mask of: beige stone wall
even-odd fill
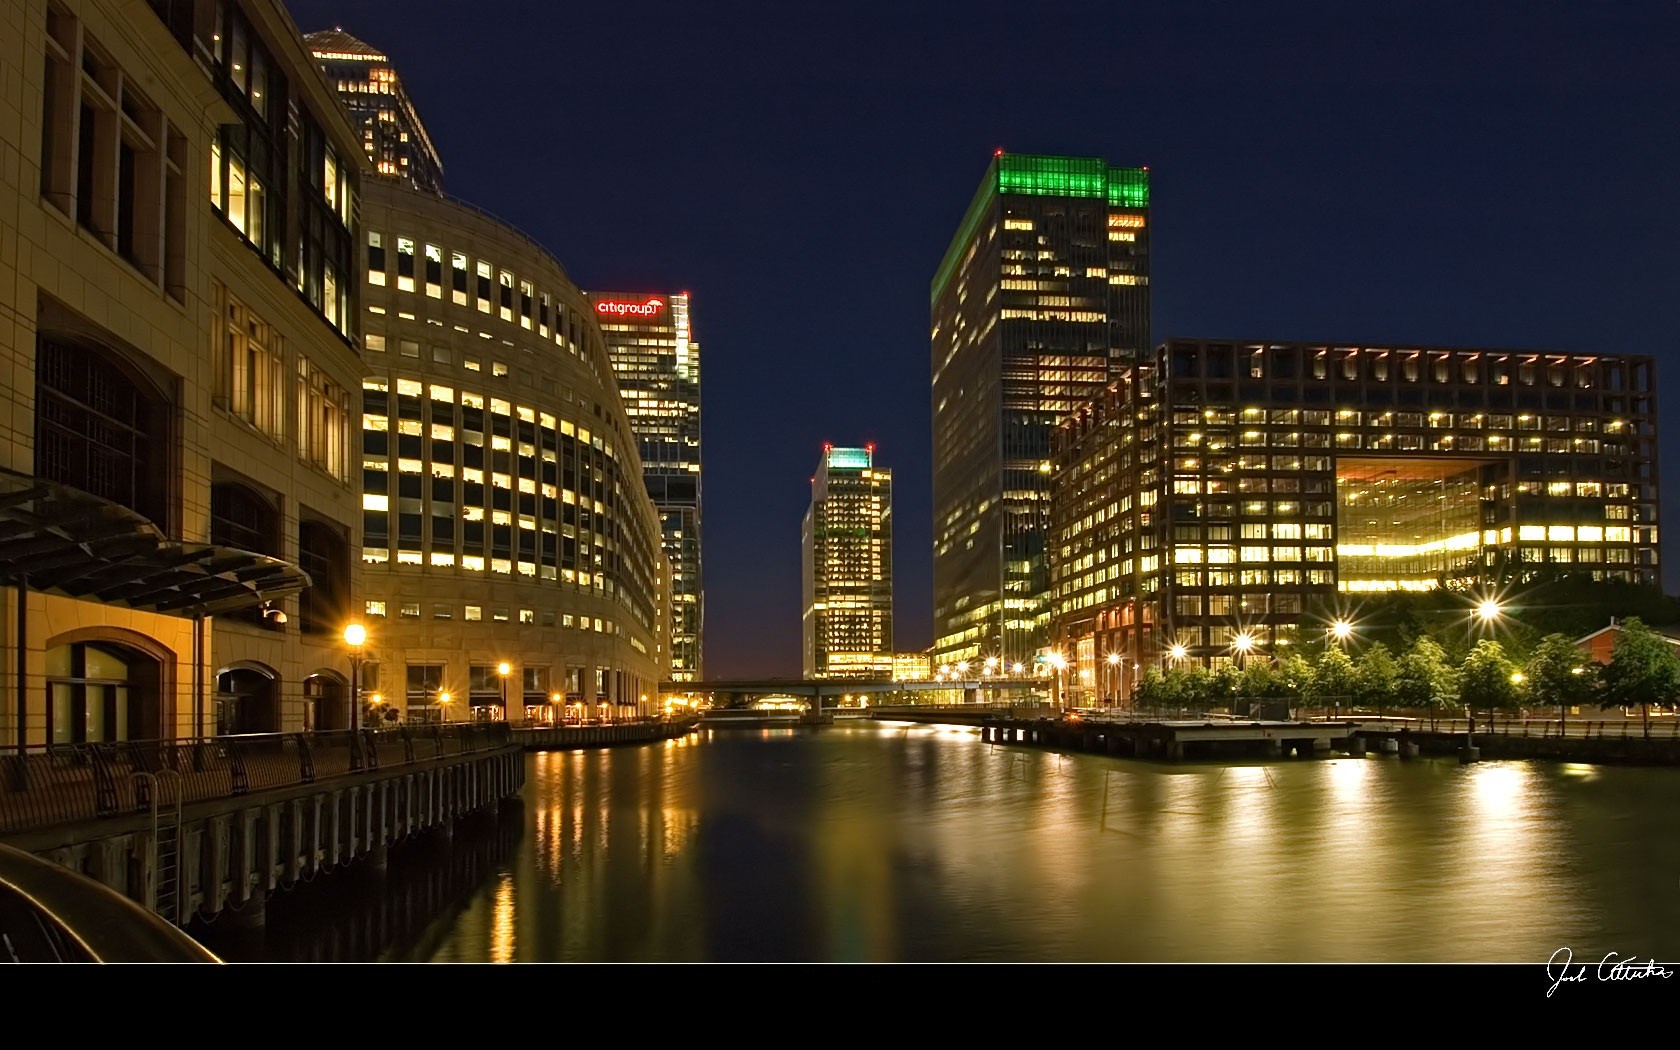
[[[362,368],[358,351],[340,337],[218,217],[208,200],[209,153],[215,126],[232,115],[209,81],[143,0],[66,0],[61,4],[186,139],[185,284],[180,298],[167,294],[70,217],[44,202],[40,192],[47,0],[13,0],[0,6],[0,287],[0,356],[6,380],[0,391],[0,468],[34,472],[36,336],[43,323],[94,335],[170,379],[177,409],[174,466],[181,476],[166,533],[191,543],[208,541],[210,480],[219,470],[250,478],[279,495],[284,558],[296,561],[300,507],[341,528],[355,551],[359,540],[359,475],[353,461],[347,480],[338,480],[299,460],[296,438],[296,362],[302,354],[351,394],[347,440],[355,449]],[[34,741],[44,729],[44,653],[50,640],[71,632],[106,633],[116,641],[133,631],[170,655],[164,676],[174,699],[173,723],[164,730],[189,733],[192,708],[192,620],[32,593],[28,623],[28,724]],[[279,331],[286,345],[286,427],[279,442],[263,436],[216,406],[212,288],[219,280]],[[206,629],[206,719],[216,671],[240,661],[262,663],[279,673],[283,729],[303,727],[302,678],[318,668],[349,672],[343,646],[331,639],[307,642],[299,635],[296,598],[283,603],[291,622],[279,633],[225,621]],[[343,157],[360,158],[362,151],[281,6],[271,0],[246,4],[290,78],[311,101]],[[0,726],[10,744],[16,722],[16,593],[9,590],[0,615]]]

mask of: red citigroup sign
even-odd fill
[[[663,298],[651,296],[641,297],[624,297],[611,296],[594,299],[594,308],[600,320],[639,323],[652,322],[665,313],[666,303]]]

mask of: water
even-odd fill
[[[450,961],[719,960],[1542,961],[1563,945],[1594,962],[1607,952],[1680,960],[1680,771],[1492,761],[1464,768],[1449,760],[1329,759],[1233,765],[1171,765],[982,745],[975,729],[855,723],[822,730],[722,730],[657,746],[530,755],[524,805],[459,837],[451,852],[423,842],[394,851],[387,884],[346,878],[271,901],[268,941],[221,949],[230,958]]]

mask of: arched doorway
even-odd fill
[[[279,685],[275,672],[259,664],[249,663],[228,668],[218,674],[215,702],[217,735],[279,732],[280,728]]]
[[[348,690],[345,680],[335,672],[322,670],[314,673],[304,679],[303,688],[305,700],[305,731],[343,730],[350,728],[349,717]]]
[[[53,744],[92,743],[161,738],[163,664],[157,657],[138,648],[110,639],[92,639],[48,646],[45,663],[48,698],[46,739]]]

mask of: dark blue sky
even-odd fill
[[[1680,5],[1674,0],[1586,3],[1238,3],[700,4],[288,0],[301,30],[338,25],[391,54],[444,158],[447,188],[531,232],[588,288],[691,290],[704,358],[707,638],[709,674],[799,671],[799,528],[821,443],[878,442],[878,460],[895,470],[898,643],[909,650],[931,642],[928,282],[994,149],[1096,156],[1152,169],[1154,334],[1360,340],[1658,354],[1671,389],[1680,316]],[[1680,487],[1669,487],[1663,515],[1676,522]],[[1675,463],[1680,424],[1664,434],[1665,455]]]

